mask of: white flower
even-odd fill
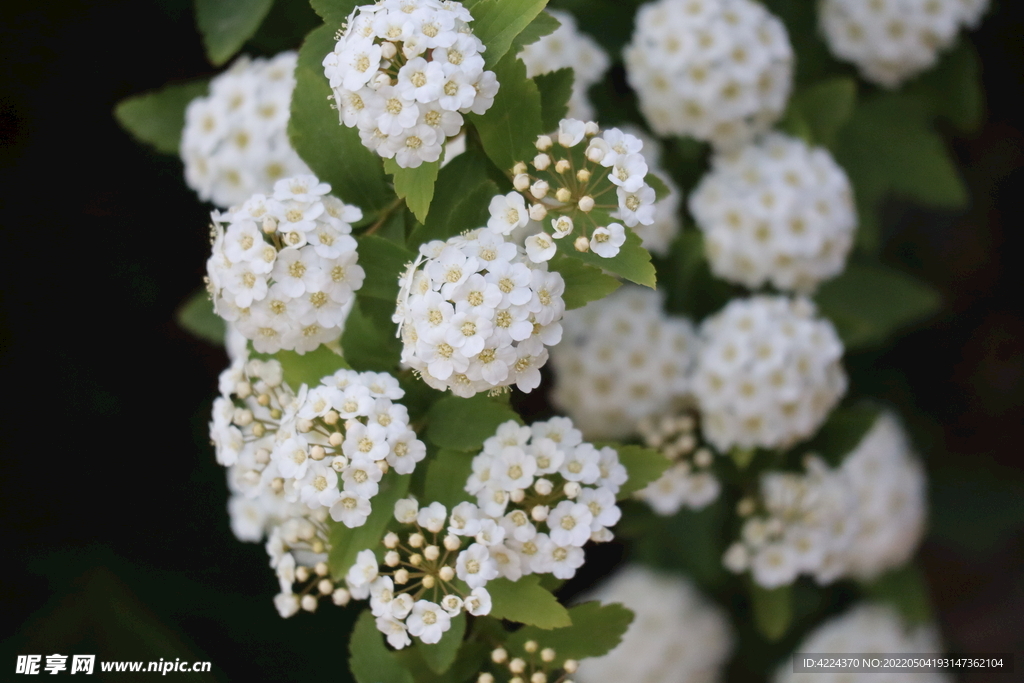
[[[399,523],[406,524],[411,524],[416,521],[419,509],[417,502],[414,498],[406,498],[397,500],[394,506],[394,517]]]
[[[593,515],[587,505],[583,503],[574,503],[570,501],[562,501],[551,511],[547,519],[547,524],[550,529],[550,538],[557,546],[583,546],[590,537]]]
[[[368,499],[374,497],[379,489],[379,482],[383,475],[382,471],[375,463],[364,460],[356,460],[342,471],[342,477],[344,490]]]
[[[524,227],[529,220],[529,213],[526,207],[524,198],[518,192],[511,192],[504,196],[497,195],[491,199],[488,209],[490,214],[487,227],[494,232],[503,235],[507,235],[517,228]]]
[[[338,499],[330,507],[331,518],[335,521],[341,522],[350,528],[362,526],[371,512],[371,505],[367,498],[348,491],[343,491]]]
[[[488,591],[484,587],[473,588],[470,594],[466,599],[464,603],[466,611],[475,616],[483,616],[490,613],[492,606],[491,598]]]
[[[346,580],[349,585],[356,588],[370,585],[377,578],[378,572],[378,566],[376,558],[372,550],[366,549],[359,552],[357,555],[356,561],[346,574]]]
[[[405,624],[396,618],[388,615],[383,615],[376,618],[376,625],[379,631],[385,635],[388,643],[395,649],[402,649],[411,643]]]
[[[431,644],[439,642],[445,632],[450,628],[451,618],[446,611],[437,604],[424,600],[418,600],[406,620],[409,633],[419,638],[424,644]]]
[[[479,588],[498,576],[498,570],[486,547],[478,543],[473,543],[459,554],[456,563],[456,574],[458,578],[464,581],[472,588]]]
[[[598,255],[605,258],[611,258],[617,255],[621,247],[626,240],[624,227],[620,224],[616,223],[612,223],[605,227],[596,228],[591,236],[590,245],[591,250]]]
[[[443,528],[447,513],[445,506],[437,502],[433,502],[429,506],[421,508],[418,512],[416,520],[420,526],[434,533],[439,533]]]
[[[574,545],[561,545],[549,540],[542,550],[544,561],[547,571],[560,579],[570,579],[575,575],[576,571],[585,562],[585,556],[582,548]]]
[[[291,593],[278,593],[274,599],[274,604],[279,614],[283,618],[287,618],[296,614],[300,608],[298,596]]]
[[[556,248],[555,244],[550,236],[542,232],[528,237],[525,242],[525,248],[528,256],[533,263],[540,263],[548,261],[556,254]]]
[[[456,535],[467,536],[474,536],[478,533],[480,526],[478,507],[466,501],[455,506],[451,513],[450,520],[449,533]]]

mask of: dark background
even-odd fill
[[[15,654],[97,654],[100,660],[210,659],[217,680],[306,680],[343,671],[352,611],[333,608],[283,621],[271,606],[276,583],[261,545],[239,543],[229,531],[224,476],[207,445],[206,423],[224,353],[190,337],[174,323],[175,308],[200,285],[207,251],[207,210],[182,182],[180,161],[150,153],[120,130],[110,114],[117,100],[176,80],[211,74],[193,24],[190,1],[4,2],[0,27],[0,182],[5,240],[0,330],[4,395],[0,485],[3,651],[0,679],[11,675]],[[972,208],[958,214],[926,212],[893,200],[887,207],[885,261],[932,283],[944,296],[944,311],[882,352],[861,353],[846,360],[860,390],[892,402],[905,414],[931,469],[933,531],[920,553],[945,640],[959,652],[1017,652],[1019,671],[1024,665],[1024,315],[1021,310],[1024,207],[1024,3],[1002,1],[971,38],[981,55],[987,100],[986,124],[974,137],[949,138],[973,197]],[[280,17],[299,34],[307,17]],[[261,43],[270,52],[286,46]]]

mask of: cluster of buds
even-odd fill
[[[655,418],[646,418],[639,423],[638,430],[646,446],[657,450],[673,463],[660,478],[636,493],[636,497],[647,502],[656,513],[667,516],[677,513],[684,505],[694,510],[702,509],[717,499],[721,490],[720,483],[712,471],[714,455],[710,447],[701,444],[697,428],[696,412],[684,411]]]
[[[536,640],[528,640],[522,646],[522,654],[518,656],[510,656],[509,650],[504,647],[495,648],[491,653],[490,660],[495,666],[494,672],[481,672],[476,679],[478,683],[553,683],[574,683],[570,677],[578,671],[578,662],[573,659],[565,659],[560,662],[556,651],[549,647],[542,648]]]
[[[552,233],[541,232],[526,238],[526,249],[532,260],[543,261],[552,258],[556,250],[555,241],[574,236],[573,247],[580,252],[592,251],[603,258],[615,257],[626,240],[625,226],[651,225],[654,221],[655,190],[645,183],[649,167],[641,151],[644,143],[638,138],[614,128],[602,132],[596,123],[563,118],[556,134],[540,136],[536,143],[538,153],[530,164],[519,162],[512,170],[514,187],[519,193],[493,199],[490,208],[491,218],[487,227],[506,235],[518,227],[525,227],[527,216],[538,223],[549,219]],[[531,205],[526,209],[527,197]]]
[[[350,599],[349,593],[344,587],[337,587],[330,577],[327,561],[329,549],[329,529],[326,523],[326,509],[319,509],[305,516],[293,517],[272,529],[266,547],[271,565],[279,579],[281,591],[274,599],[275,606],[283,618],[294,616],[300,609],[314,613],[322,597],[330,596],[336,605],[345,605]]]

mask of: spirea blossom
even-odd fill
[[[563,342],[551,351],[555,377],[552,399],[556,406],[567,413],[587,436],[593,438],[623,438],[635,433],[642,420],[671,410],[688,396],[690,384],[687,378],[697,351],[697,339],[692,325],[687,319],[665,315],[662,308],[662,295],[650,289],[627,285],[609,296],[567,313],[564,321],[565,333]]]
[[[838,275],[844,269],[846,257],[852,245],[856,219],[850,183],[845,173],[825,148],[809,146],[800,139],[774,133],[731,154],[715,154],[711,170],[690,197],[690,209],[705,236],[706,250],[713,273],[724,279],[754,288],[771,283],[776,289],[810,292],[822,281]]]
[[[548,359],[547,347],[558,343],[562,335],[564,281],[557,272],[549,272],[545,263],[537,263],[527,257],[527,250],[484,228],[462,235],[421,245],[419,258],[402,277],[398,306],[394,318],[404,342],[402,361],[417,371],[429,386],[465,397],[514,385],[524,392],[530,392],[540,384],[540,369]],[[508,204],[504,216],[518,214],[523,208]]]
[[[933,66],[941,52],[952,44],[961,26],[975,27],[989,4],[987,0],[824,0],[820,4],[818,13],[820,28],[833,54],[838,58],[855,64],[865,79],[888,88],[895,88],[911,77]]]
[[[284,52],[270,59],[240,57],[227,71],[211,80],[209,95],[195,99],[187,106],[179,153],[185,165],[185,181],[203,199],[223,208],[241,203],[255,193],[268,193],[280,178],[310,173],[309,169],[290,145],[286,130],[290,112],[290,102],[295,83],[293,74],[297,59],[296,52]]]
[[[638,95],[640,109],[652,129],[661,136],[682,135],[708,141],[719,147],[734,147],[748,141],[771,126],[785,110],[792,83],[793,53],[784,25],[760,4],[751,0],[658,0],[641,6],[638,12],[632,41],[624,51],[628,81]]]
[[[710,448],[700,445],[695,416],[689,411],[681,411],[652,418],[645,418],[639,423],[638,431],[647,447],[657,450],[673,463],[660,477],[635,493],[635,497],[648,503],[655,512],[664,516],[673,515],[684,506],[692,510],[700,510],[715,501],[721,492],[721,484],[712,470],[714,455]]]
[[[583,659],[574,678],[579,683],[621,683],[627,681],[642,681],[646,683],[714,683],[722,679],[722,671],[733,646],[732,630],[724,612],[701,594],[693,584],[683,577],[656,572],[639,565],[629,565],[586,595],[586,599],[596,599],[604,603],[621,603],[634,613],[634,618],[620,644],[602,657]]]
[[[861,655],[869,654],[880,657],[889,655],[942,656],[944,652],[935,625],[909,626],[894,609],[885,605],[866,603],[856,606],[847,612],[830,619],[811,631],[797,647],[795,652]],[[775,674],[772,683],[796,683],[802,681],[817,683],[952,683],[953,678],[945,672],[898,672],[836,673],[830,672],[794,673],[791,658],[786,658]]]
[[[282,618],[291,617],[301,610],[312,612],[316,610],[322,597],[330,596],[335,604],[344,605],[349,599],[348,591],[343,588],[338,588],[329,576],[328,560],[330,531],[326,521],[327,509],[320,508],[287,519],[273,527],[265,547],[279,582],[280,592],[274,598],[275,607]]]
[[[240,206],[223,213],[213,213],[213,252],[207,262],[208,284],[216,312],[252,342],[256,352],[274,353],[282,349],[305,353],[339,337],[356,291],[362,286],[364,272],[357,262],[356,240],[351,236],[351,223],[362,219],[362,211],[327,194],[331,187],[310,175],[278,180],[271,196],[256,194]]]
[[[593,38],[579,30],[574,16],[564,11],[548,9],[549,13],[559,21],[560,25],[555,31],[524,47],[519,56],[526,66],[528,77],[532,78],[538,75],[564,68],[572,68],[574,72],[573,90],[568,105],[568,117],[585,120],[594,119],[594,110],[587,95],[588,89],[602,78],[609,65],[608,55]]]
[[[782,448],[811,435],[824,420],[846,390],[847,380],[841,365],[843,346],[831,322],[815,316],[815,306],[807,299],[760,295],[731,301],[723,310],[704,321],[700,329],[701,344],[691,388],[699,404],[703,436],[721,452],[734,448]]]
[[[484,114],[491,106],[499,86],[493,71],[484,71],[484,45],[473,33],[469,24],[473,19],[468,9],[454,0],[387,0],[357,7],[338,36],[336,48],[323,59],[324,74],[329,81],[342,125],[357,128],[364,146],[408,169],[438,160],[446,139],[461,132],[464,113]]]
[[[639,138],[643,144],[644,156],[648,163],[650,172],[656,174],[668,189],[668,194],[655,201],[653,209],[653,222],[649,224],[639,222],[631,228],[640,238],[644,248],[654,254],[664,257],[668,256],[671,245],[681,229],[680,208],[683,197],[682,191],[669,174],[661,165],[663,150],[659,141],[635,126],[623,126],[624,132]]]

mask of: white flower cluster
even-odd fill
[[[841,363],[843,347],[831,322],[815,316],[815,306],[807,299],[760,295],[731,301],[723,310],[704,321],[700,330],[701,344],[691,390],[699,403],[704,437],[722,453],[732,448],[782,448],[810,435],[817,429],[846,390],[847,382]]]
[[[733,147],[748,141],[771,126],[785,110],[792,83],[793,53],[784,25],[760,4],[751,0],[658,0],[642,6],[638,12],[632,42],[624,51],[628,81],[638,95],[640,108],[651,128],[661,136],[684,135],[708,141],[719,147]]]
[[[550,573],[561,579],[572,578],[585,559],[582,547],[589,541],[605,542],[614,538],[609,528],[618,522],[621,512],[616,503],[616,495],[629,476],[613,448],[598,449],[582,440],[582,435],[568,418],[553,418],[548,421],[522,427],[512,420],[500,425],[495,435],[485,441],[483,450],[472,462],[473,472],[464,489],[476,498],[478,504],[462,503],[453,510],[450,533],[475,537],[497,562],[497,573],[513,581],[524,575]]]
[[[556,241],[576,234],[573,247],[580,252],[592,251],[603,258],[615,257],[626,240],[626,227],[609,219],[621,220],[627,227],[654,224],[656,191],[645,182],[649,167],[642,152],[643,140],[615,128],[601,131],[596,123],[567,118],[561,121],[556,135],[541,135],[536,142],[538,153],[529,165],[519,162],[512,170],[514,188],[519,191],[491,200],[488,228],[505,236],[533,221],[550,220],[551,234],[543,231],[526,238],[527,255],[535,262],[549,261],[556,253]],[[527,193],[534,203],[527,208]],[[614,204],[608,195],[613,192],[615,196]]]
[[[260,498],[269,490],[289,503],[301,503],[309,510],[329,509],[331,517],[349,527],[362,526],[371,510],[371,499],[377,494],[381,477],[391,467],[399,474],[410,474],[427,450],[409,427],[406,408],[393,402],[405,395],[395,378],[387,374],[341,369],[312,389],[303,384],[296,393],[283,381],[281,364],[276,361],[238,360],[220,376],[221,397],[215,400],[210,430],[219,464],[233,468],[238,487],[250,498]]]
[[[924,531],[927,504],[926,497],[926,480],[922,465],[912,452],[909,440],[897,417],[891,413],[882,413],[857,447],[845,457],[840,469],[854,492],[857,502],[857,531],[847,552],[845,574],[867,580],[875,578],[885,571],[902,565],[907,562],[916,550]]]
[[[274,598],[274,604],[282,618],[292,617],[301,609],[310,612],[315,612],[321,597],[330,596],[335,604],[342,605],[348,603],[349,595],[345,588],[336,586],[329,576],[328,560],[330,531],[326,523],[327,513],[326,509],[321,508],[286,519],[272,529],[265,547],[270,559],[270,566],[274,569],[280,585],[280,592]]]
[[[323,61],[324,72],[331,85],[342,125],[358,128],[364,146],[408,169],[439,159],[446,139],[461,132],[465,113],[484,114],[492,105],[499,86],[493,72],[484,70],[484,45],[467,24],[473,20],[469,10],[455,0],[383,0],[374,4],[356,7],[334,49]]]
[[[654,203],[654,220],[651,224],[638,223],[631,228],[641,239],[643,247],[652,253],[663,257],[668,256],[671,245],[681,229],[680,211],[683,195],[681,190],[669,174],[661,165],[663,150],[659,141],[636,126],[623,126],[623,131],[638,138],[643,142],[644,155],[648,162],[650,172],[656,174],[668,188],[668,194]]]
[[[604,656],[582,660],[575,680],[579,683],[616,683],[639,681],[646,683],[714,683],[722,679],[723,669],[733,647],[733,634],[725,613],[706,598],[686,578],[655,572],[639,565],[629,565],[588,594],[585,599],[597,599],[603,603],[620,602],[635,615],[620,644]]]
[[[659,450],[673,465],[658,478],[636,493],[635,497],[648,503],[657,514],[665,516],[673,515],[685,505],[692,510],[702,509],[716,500],[721,492],[721,483],[711,470],[714,459],[712,451],[706,447],[698,447],[699,442],[696,433],[696,421],[693,415],[683,412],[679,414],[667,414],[657,418],[646,418],[639,423],[638,430],[647,447]]]
[[[525,46],[518,56],[525,64],[528,77],[532,78],[538,75],[569,67],[574,70],[574,81],[572,93],[568,105],[568,117],[585,120],[594,119],[594,109],[587,96],[588,89],[602,79],[609,66],[608,55],[593,38],[579,30],[573,15],[563,11],[548,9],[549,13],[560,22],[560,27],[550,34],[529,45]]]
[[[564,322],[566,339],[550,352],[556,376],[551,401],[567,413],[589,438],[625,438],[635,433],[641,420],[671,411],[675,404],[685,400],[690,390],[689,375],[697,352],[697,338],[691,323],[684,318],[670,317],[663,312],[661,294],[650,289],[626,285],[608,297],[567,313]]]
[[[822,281],[838,275],[844,269],[857,221],[850,183],[845,173],[824,147],[810,147],[800,139],[774,133],[731,154],[718,154],[713,157],[711,170],[690,197],[690,209],[705,236],[706,250],[713,272],[724,279],[754,288],[770,283],[777,289],[810,292]]]
[[[179,153],[184,163],[186,183],[204,200],[224,208],[240,203],[255,193],[270,191],[276,181],[285,177],[310,173],[309,169],[290,145],[286,129],[290,114],[290,103],[295,83],[293,75],[297,59],[296,52],[285,52],[269,59],[241,57],[225,72],[211,80],[209,95],[195,99],[187,106]]]
[[[400,279],[401,289],[394,319],[399,324],[403,343],[402,361],[417,371],[428,385],[464,397],[513,385],[527,393],[540,385],[540,370],[548,358],[547,346],[559,343],[562,333],[564,279],[556,272],[548,272],[546,264],[529,261],[523,249],[483,227],[466,234],[421,245],[419,258]]]
[[[855,64],[864,78],[884,87],[895,88],[911,77],[933,66],[938,58],[938,53],[952,44],[961,26],[975,27],[989,4],[987,0],[846,0],[822,0],[819,9],[819,25],[833,54],[838,58]]]
[[[262,353],[274,353],[282,349],[305,353],[339,337],[355,293],[362,285],[365,271],[359,266],[355,240],[351,235],[351,223],[363,218],[361,210],[327,194],[331,187],[308,174],[276,181],[272,197],[257,193],[240,206],[222,214],[214,213],[213,250],[207,262],[208,284],[217,314],[235,326]]]
[[[813,630],[796,648],[796,652],[848,654],[853,655],[868,653],[882,657],[892,655],[941,656],[944,652],[936,628],[932,625],[910,627],[892,607],[864,602],[845,613],[830,619]],[[794,673],[791,660],[787,657],[785,665],[779,666],[772,683],[952,683],[953,678],[944,672],[889,672],[847,673],[822,672],[814,673]]]
[[[748,498],[740,502],[739,513],[748,517],[743,523],[740,540],[731,545],[724,557],[726,567],[737,574],[749,570],[755,582],[768,589],[790,584],[801,574],[811,574],[820,584],[830,583],[843,574],[845,553],[857,531],[855,495],[842,474],[830,468],[819,458],[809,456],[806,460],[806,473],[766,472],[761,476],[759,501]],[[762,510],[755,514],[759,502]]]

